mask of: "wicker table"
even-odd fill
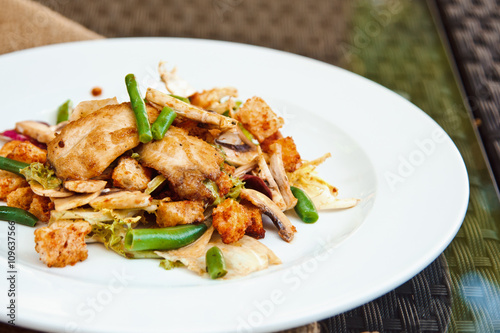
[[[500,49],[500,2],[493,0],[440,0],[432,1],[390,0],[382,1],[360,0],[351,1],[223,0],[174,0],[168,1],[100,0],[38,0],[43,4],[105,37],[144,36],[168,36],[205,38],[232,41],[264,46],[300,54],[343,67],[377,82],[403,95],[435,119],[453,139],[465,161],[469,175],[471,193],[469,207],[463,226],[449,247],[427,268],[408,282],[378,299],[350,311],[294,331],[351,332],[373,331],[386,332],[500,332],[500,240],[499,236],[500,206],[493,174],[500,180]],[[2,325],[0,330],[19,332],[34,332]]]

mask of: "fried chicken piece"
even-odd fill
[[[234,200],[230,199],[227,199],[217,206],[213,211],[212,218],[213,216],[213,225],[221,236],[223,243],[228,244],[235,242],[241,239],[245,234],[246,229],[252,224],[252,222],[244,207]]]
[[[138,161],[131,157],[121,157],[118,162],[118,165],[114,169],[112,174],[113,184],[116,187],[132,191],[142,191],[147,188],[148,183],[151,181],[152,171],[148,168],[143,167]]]
[[[40,221],[44,222],[48,222],[50,215],[50,211],[54,209],[54,205],[50,198],[37,195],[32,191],[30,187],[20,187],[7,195],[6,200],[7,205],[11,207],[16,207],[28,211],[37,217]]]
[[[194,136],[203,140],[209,143],[214,143],[215,138],[217,138],[221,132],[219,129],[214,129],[206,128],[203,124],[193,120],[183,119],[175,123],[176,127],[184,129],[189,135]]]
[[[257,239],[261,239],[265,237],[265,230],[263,226],[262,215],[260,209],[247,200],[243,200],[239,203],[243,206],[251,221],[251,224],[246,228],[245,234],[252,237]]]
[[[78,104],[71,113],[69,120],[74,121],[84,117],[108,105],[118,104],[117,97],[98,100],[83,101]]]
[[[202,222],[204,219],[204,204],[200,201],[193,201],[185,200],[187,201],[161,202],[156,212],[156,223],[161,227],[169,227],[184,224],[190,224],[196,222]]]
[[[259,97],[253,97],[247,100],[235,115],[236,119],[240,121],[246,129],[252,133],[260,143],[277,131],[283,126],[284,122],[283,118],[277,116],[265,101]]]
[[[294,141],[292,137],[288,137],[284,138],[279,131],[268,138],[261,143],[261,147],[263,151],[269,154],[273,154],[275,152],[275,148],[272,146],[276,143],[281,145],[283,163],[286,171],[291,173],[295,171],[301,164],[301,158]]]
[[[20,187],[13,191],[7,195],[6,200],[7,206],[19,208],[25,210],[29,210],[34,194],[30,187]]]
[[[48,222],[50,218],[50,212],[55,208],[53,203],[50,198],[41,196],[34,194],[31,202],[28,211],[37,217],[40,221],[44,222]]]
[[[143,145],[137,150],[142,165],[155,169],[166,177],[170,184],[170,188],[174,190],[180,198],[195,201],[211,199],[212,195],[209,189],[205,186],[204,182],[208,179],[215,181],[218,179],[221,173],[221,166],[224,160],[221,154],[213,147],[206,142],[195,137],[188,135],[185,131],[174,126],[171,126],[162,140],[156,140]]]
[[[221,171],[220,175],[215,182],[218,188],[220,197],[223,197],[228,194],[230,190],[233,186],[233,183],[231,179],[226,173],[222,172]]]
[[[36,244],[35,249],[40,255],[40,260],[44,262],[48,267],[64,267],[67,265],[73,265],[86,259],[88,255],[85,241],[85,237],[92,229],[88,222],[83,221],[81,222],[55,224],[48,227],[42,227],[34,231]]]
[[[15,141],[15,140],[6,143],[0,151],[0,156],[7,157],[7,158],[26,163],[31,163],[36,162],[45,163],[47,156],[47,151],[36,146],[32,143],[28,141]]]
[[[12,192],[19,188],[24,187],[28,187],[29,185],[24,178],[8,171],[0,170],[0,200],[5,200],[8,195]]]
[[[48,144],[48,159],[55,169],[58,177],[64,180],[85,180],[99,176],[114,160],[127,151],[135,147],[140,143],[134,114],[129,103],[123,103],[118,105],[108,105],[84,117],[70,123],[63,128],[60,134]],[[154,121],[160,112],[153,107],[147,104],[147,111],[150,123]]]
[[[22,142],[23,141],[13,140],[5,143],[0,149],[0,156],[5,157],[7,157],[15,148],[18,144]]]

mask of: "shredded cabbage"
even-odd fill
[[[147,188],[143,191],[145,192],[143,193],[150,194],[160,186],[166,179],[163,175],[158,175],[150,181],[147,185]]]
[[[332,155],[329,153],[315,160],[303,163],[302,166],[295,171],[288,174],[289,181],[291,185],[300,188],[306,192],[309,196],[318,210],[348,208],[353,207],[358,203],[359,199],[337,199],[338,192],[337,188],[333,186],[321,178],[315,170],[317,166],[324,162],[328,158]]]
[[[60,179],[55,176],[55,171],[39,162],[29,164],[31,165],[19,171],[25,177],[28,182],[33,181],[40,183],[45,189],[56,189],[60,187],[62,183]]]
[[[91,240],[103,243],[107,249],[110,249],[122,256],[131,259],[156,258],[161,258],[152,251],[129,251],[125,249],[124,241],[127,231],[137,222],[138,222],[141,217],[133,217],[135,218],[115,219],[113,223],[108,223],[98,222],[92,225],[92,230],[88,237]]]

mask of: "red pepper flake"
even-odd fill
[[[94,87],[91,92],[93,96],[100,96],[102,93],[102,88],[98,87]]]

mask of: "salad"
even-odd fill
[[[239,101],[237,88],[228,87],[197,91],[162,62],[159,66],[160,77],[165,85],[165,91],[148,88],[145,96],[141,96],[134,74],[127,75],[124,82],[131,101],[119,103],[116,97],[79,102],[74,108],[69,100],[59,107],[56,125],[30,120],[17,122],[15,128],[1,133],[4,144],[0,149],[0,197],[8,206],[0,206],[0,218],[36,227],[34,231],[35,250],[48,267],[64,267],[88,259],[88,244],[99,243],[127,259],[154,258],[160,260],[160,266],[166,269],[184,267],[204,277],[229,279],[246,275],[281,263],[280,259],[260,241],[266,235],[265,220],[269,219],[285,242],[293,243],[296,230],[285,212],[293,210],[305,224],[318,221],[318,210],[351,208],[357,204],[358,199],[339,199],[337,189],[322,179],[314,169],[330,157],[329,153],[310,162],[301,158],[293,138],[281,134],[284,122],[261,97],[252,97],[243,102]]]

